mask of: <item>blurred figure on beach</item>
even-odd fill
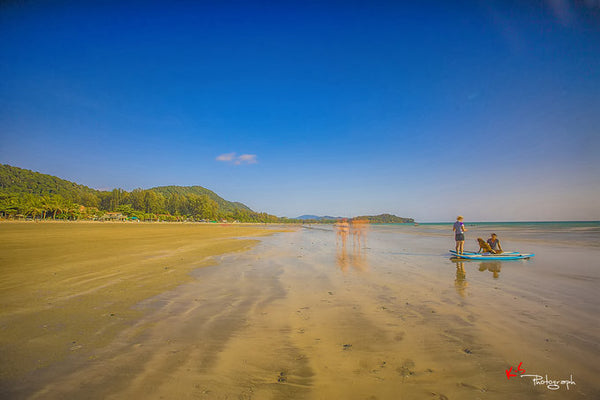
[[[336,224],[335,223],[336,235],[336,246],[337,244],[338,246],[340,239],[342,243],[342,247],[345,248],[346,246],[348,236],[350,231],[350,227],[347,219],[343,217],[343,219],[338,220]]]
[[[455,288],[458,294],[462,297],[466,297],[466,290],[468,283],[466,280],[466,272],[464,266],[464,262],[456,260],[458,261],[455,261],[456,265],[456,269]]]
[[[463,223],[464,217],[459,215],[456,221],[453,226],[453,231],[455,235],[456,247],[456,254],[463,254],[465,237],[464,234],[467,230]]]
[[[350,222],[345,218],[337,221],[334,226],[336,234],[336,259],[338,267],[345,273],[351,265],[355,270],[364,271],[368,270],[368,266],[365,253],[363,248],[366,244],[366,236],[368,228],[368,220],[364,219],[354,219]],[[348,237],[351,233],[353,237],[352,255],[349,255],[346,247]]]
[[[351,232],[353,236],[353,245],[359,247],[366,247],[366,239],[369,226],[369,219],[359,217],[351,220]]]

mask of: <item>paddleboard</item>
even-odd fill
[[[490,252],[481,253],[469,251],[463,251],[463,254],[468,255],[486,254],[489,255],[495,255],[497,254],[488,253]],[[502,255],[513,255],[520,254],[522,253],[516,252],[503,252]],[[455,255],[458,253],[454,250],[449,250],[449,252]]]
[[[455,257],[463,259],[480,260],[510,260],[527,259],[535,256],[535,254],[529,254],[514,252],[506,252],[498,254],[486,253],[464,252],[461,254],[457,254],[455,250],[450,250],[450,253],[454,255]]]

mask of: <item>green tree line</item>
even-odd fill
[[[173,221],[190,220],[197,221],[201,220],[218,221],[222,220],[246,222],[280,222],[278,217],[264,213],[257,213],[241,203],[226,201],[211,191],[199,186],[185,187],[171,186],[148,189],[136,189],[130,192],[120,189],[109,191],[100,191],[52,176],[6,165],[0,165],[0,216],[5,218],[62,219],[103,219],[110,213],[119,213],[129,218],[143,220],[160,220]]]
[[[398,216],[390,214],[379,214],[381,215],[369,216],[364,216],[356,217],[356,219],[365,219],[372,223],[377,224],[400,223],[413,223],[415,222],[413,218],[398,217]]]

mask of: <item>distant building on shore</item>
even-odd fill
[[[100,218],[101,221],[125,221],[127,220],[127,216],[119,212],[107,212],[101,217]]]

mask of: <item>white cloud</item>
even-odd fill
[[[243,154],[238,157],[237,158],[235,162],[237,165],[242,164],[253,164],[257,163],[257,156],[254,154]]]
[[[226,162],[232,163],[236,165],[249,164],[254,164],[258,163],[257,159],[257,155],[253,154],[244,154],[237,156],[235,152],[233,153],[225,153],[218,156],[216,158],[217,161]]]
[[[223,161],[227,162],[229,161],[233,161],[234,157],[235,157],[235,153],[224,153],[226,154],[222,154],[217,157],[216,158],[217,161]]]

